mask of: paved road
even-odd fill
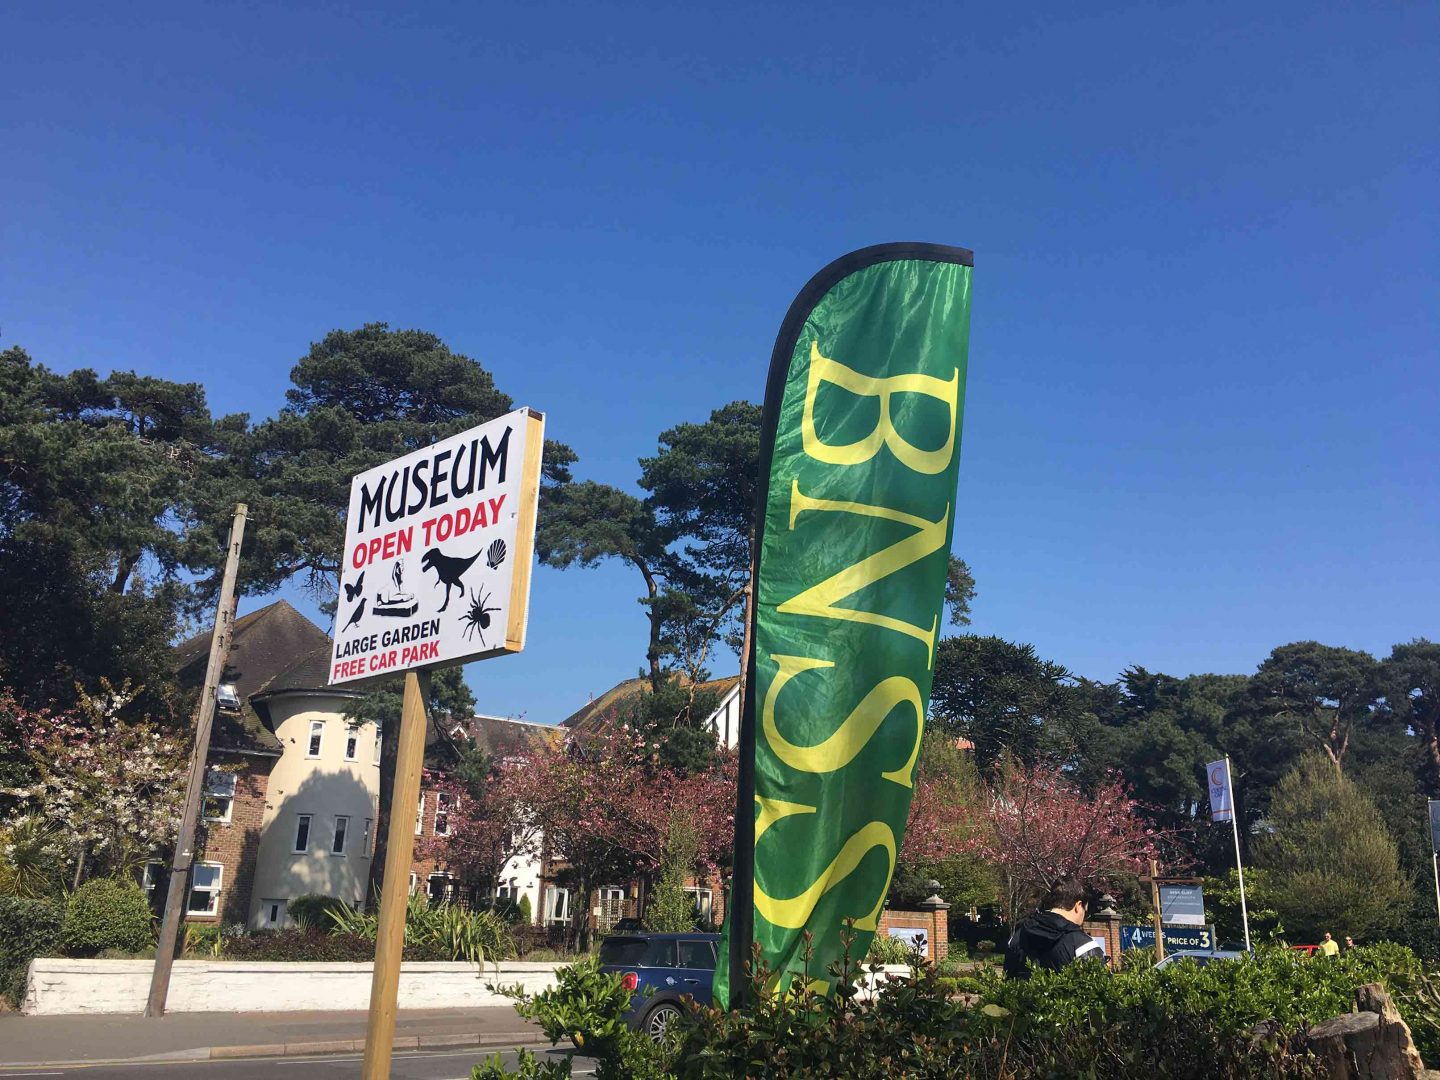
[[[358,1054],[202,1062],[151,1062],[139,1065],[101,1065],[46,1068],[29,1066],[10,1069],[0,1068],[0,1080],[15,1078],[48,1078],[70,1080],[216,1080],[352,1080],[360,1076],[362,1057]],[[400,1052],[393,1057],[392,1080],[469,1080],[471,1067],[496,1051],[471,1048],[458,1051]],[[594,1075],[590,1059],[576,1058],[572,1074],[581,1077]],[[507,1065],[513,1066],[518,1055],[513,1051],[503,1053]],[[547,1048],[534,1048],[534,1053],[562,1055]]]

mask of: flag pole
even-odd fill
[[[1229,789],[1231,802],[1230,814],[1235,848],[1245,946],[1247,953],[1251,951],[1251,942],[1243,867],[1238,831],[1238,813],[1234,796],[1234,784],[1228,754],[1225,759],[1226,778]],[[1437,890],[1437,898],[1440,898],[1440,890]]]
[[[1437,853],[1436,836],[1436,829],[1437,817],[1435,810],[1437,804],[1436,800],[1427,799],[1427,814],[1432,852],[1432,868],[1435,874],[1435,880],[1437,907],[1437,920],[1440,920],[1440,853]]]

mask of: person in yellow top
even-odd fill
[[[1319,947],[1319,952],[1324,955],[1331,957],[1338,956],[1340,951],[1338,943],[1334,941],[1330,933],[1326,932],[1323,936],[1323,940]]]

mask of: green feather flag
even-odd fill
[[[863,958],[884,904],[908,814],[931,684],[953,526],[968,341],[972,255],[962,249],[923,244],[888,244],[856,251],[825,268],[802,290],[785,318],[773,354],[765,402],[755,584],[742,730],[734,876],[714,1000],[725,1006],[743,1001],[752,940],[770,972],[786,986],[803,977],[819,990],[834,984],[829,967],[842,956],[846,920],[855,922],[851,958]],[[807,930],[813,955],[805,960]]]

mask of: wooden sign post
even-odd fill
[[[428,670],[406,671],[398,751],[380,904],[371,998],[362,1076],[367,1080],[382,1080],[389,1077],[396,1020],[399,977],[403,954],[408,896],[408,876],[412,858],[415,832],[407,808],[418,805],[427,721],[426,703],[430,680]]]
[[[420,800],[431,671],[524,649],[544,432],[542,414],[521,409],[355,476],[352,481],[329,683],[362,684],[403,673],[405,681],[395,777],[393,781],[363,1072],[364,1080],[387,1080],[390,1074],[415,831],[410,814]]]

